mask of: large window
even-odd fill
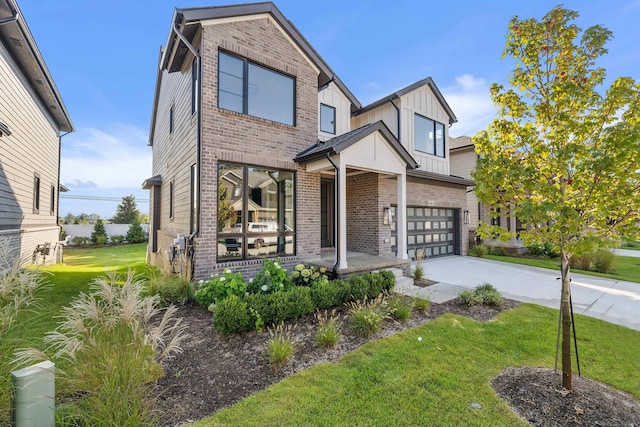
[[[445,157],[445,131],[444,124],[428,119],[415,113],[415,123],[414,127],[415,131],[415,149],[418,151],[433,155],[440,157]]]
[[[294,172],[245,165],[219,163],[218,170],[218,257],[219,261],[295,254],[294,193]]]
[[[219,56],[218,91],[218,106],[221,108],[293,126],[295,122],[295,79],[291,77],[251,62],[245,59],[221,52]]]
[[[336,132],[335,120],[336,114],[336,110],[334,107],[323,104],[320,104],[320,131],[335,134]]]

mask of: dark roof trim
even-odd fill
[[[457,118],[446,101],[444,97],[430,76],[400,90],[363,107],[354,113],[355,116],[365,113],[393,100],[398,98],[427,84],[434,94],[436,98],[440,103],[447,113],[449,117],[449,125],[458,122]]]
[[[152,108],[152,112],[150,129],[148,139],[148,145],[153,147],[154,136],[155,132],[155,128],[157,117],[157,111],[159,99],[161,78],[162,76],[162,69],[158,65],[156,76],[156,81],[154,93],[154,98]],[[163,51],[160,47],[159,60],[161,62],[163,55]]]
[[[29,84],[53,119],[61,132],[72,132],[74,128],[69,114],[59,92],[24,18],[14,0],[0,0],[0,39],[7,50],[26,78]]]
[[[423,171],[419,170],[407,171],[407,177],[413,177],[441,182],[444,182],[464,186],[475,186],[475,181],[451,175],[444,175],[431,172]]]
[[[472,143],[469,144],[452,148],[449,149],[450,152],[455,151],[461,151],[465,149],[472,149],[476,146]]]
[[[375,132],[379,132],[406,163],[408,169],[414,169],[418,167],[417,163],[406,149],[400,143],[388,128],[381,120],[364,126],[314,146],[298,154],[294,161],[305,164],[320,159],[325,158],[327,154],[331,155],[338,154],[353,145]]]
[[[254,3],[182,9],[175,9],[172,25],[177,24],[178,28],[185,30],[185,26],[205,20],[255,15],[267,13],[271,15],[298,46],[311,60],[321,72],[318,80],[318,87],[322,87],[333,81],[345,94],[352,103],[352,113],[363,106],[355,96],[346,86],[299,31],[281,12],[272,2],[262,2]],[[186,55],[183,48],[185,47],[181,41],[177,40],[172,27],[165,47],[165,51],[161,61],[161,68],[173,71],[180,68],[182,61]],[[195,30],[192,34],[185,34],[189,40],[189,35],[194,36]]]
[[[161,175],[156,175],[143,181],[142,186],[143,189],[150,189],[155,186],[160,186],[162,183],[162,179]]]
[[[68,192],[70,191],[69,188],[64,185],[60,183],[59,186],[59,192]]]

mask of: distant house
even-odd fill
[[[356,269],[395,265],[408,270],[409,260],[418,254],[430,257],[466,253],[469,233],[462,214],[467,210],[466,189],[473,181],[451,175],[448,128],[457,119],[431,77],[422,80],[364,107],[317,52],[272,2],[175,10],[167,41],[160,54],[149,141],[153,151],[153,171],[142,187],[151,190],[149,261],[161,266],[182,250],[191,255],[196,279],[230,268],[252,275],[260,268],[262,259],[280,257],[287,266],[300,262],[329,262],[338,276],[351,274]],[[363,268],[359,263],[364,258],[371,263]]]
[[[61,97],[15,0],[0,0],[0,241],[11,248],[26,262],[50,263],[55,261],[59,237],[58,212],[60,165],[60,153],[61,135],[73,131],[73,125]]]
[[[467,217],[469,234],[469,241],[478,243],[480,240],[476,235],[476,230],[479,222],[490,224],[503,227],[510,231],[520,232],[524,229],[520,220],[506,212],[500,212],[499,216],[493,218],[490,214],[490,207],[480,202],[477,197],[472,186],[467,188],[467,201],[468,213]],[[470,137],[466,136],[455,137],[450,139],[450,150],[451,174],[472,180],[471,172],[475,167],[478,156],[475,151],[475,147]],[[526,250],[522,241],[517,238],[513,238],[505,242],[489,239],[481,240],[485,245],[492,246],[501,247],[510,252],[515,253],[522,253]]]

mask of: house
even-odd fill
[[[58,204],[60,191],[66,190],[60,184],[60,149],[62,136],[73,131],[73,124],[51,75],[39,51],[35,41],[17,5],[14,0],[0,0],[0,245],[9,248],[25,262],[44,264],[55,262],[59,248]]]
[[[300,262],[326,263],[340,277],[362,269],[396,265],[408,272],[411,257],[467,254],[468,226],[461,220],[467,207],[466,190],[474,182],[450,174],[448,127],[458,120],[431,78],[426,78],[364,107],[323,59],[272,2],[175,10],[166,43],[160,53],[149,140],[153,153],[153,171],[142,187],[150,190],[150,224],[149,259],[152,264],[168,266],[182,252],[190,257],[195,278],[205,278],[228,267],[252,276],[260,267],[263,257],[279,257],[288,267]]]
[[[508,212],[499,212],[499,216],[493,217],[490,213],[490,207],[479,201],[471,185],[467,190],[467,203],[468,211],[465,211],[464,216],[465,220],[468,224],[469,236],[469,242],[472,244],[481,242],[487,246],[500,247],[504,249],[508,252],[522,254],[526,249],[522,241],[515,237],[505,242],[492,239],[484,239],[482,240],[475,234],[480,221],[488,224],[505,227],[509,231],[513,230],[517,232],[524,230],[523,225],[518,218],[508,215]],[[475,167],[478,156],[475,151],[475,147],[470,137],[466,136],[459,136],[461,137],[450,138],[450,161],[452,175],[459,176],[468,179],[472,179],[471,172]]]

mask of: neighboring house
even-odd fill
[[[480,238],[476,238],[476,229],[480,221],[490,224],[504,227],[509,231],[513,230],[517,232],[523,230],[521,222],[515,217],[508,215],[508,212],[500,212],[499,216],[494,218],[490,214],[490,207],[480,202],[477,197],[472,186],[467,189],[468,222],[469,236],[469,241],[471,244],[480,242]],[[470,137],[466,136],[455,137],[450,139],[450,148],[451,174],[472,180],[471,172],[475,167],[478,156],[475,151],[475,147]],[[522,241],[516,238],[513,238],[505,242],[489,239],[482,240],[483,243],[489,246],[494,246],[501,247],[510,252],[519,253],[526,251]]]
[[[471,172],[476,166],[477,155],[475,151],[475,147],[470,137],[467,136],[451,137],[449,149],[451,174],[457,176],[467,179],[472,180]],[[473,245],[476,241],[476,230],[481,216],[482,208],[473,189],[475,187],[471,186],[467,188],[467,209],[463,214],[463,220],[468,224],[469,236],[469,243]]]
[[[73,125],[61,97],[15,0],[0,0],[0,208],[0,242],[9,247],[26,262],[45,263],[55,262],[59,248],[58,203],[60,190],[67,190],[59,185],[60,169],[60,152],[61,136],[74,130]]]
[[[265,257],[279,257],[286,265],[330,259],[337,275],[353,274],[358,254],[366,254],[372,265],[363,267],[398,265],[407,271],[412,257],[467,254],[468,228],[461,219],[467,207],[466,190],[474,182],[450,175],[448,127],[458,120],[430,77],[364,107],[273,2],[224,6],[175,10],[166,44],[160,54],[149,141],[153,151],[153,172],[142,186],[151,191],[149,261],[163,266],[178,246],[192,256],[195,278],[203,278],[229,267],[253,275]]]

